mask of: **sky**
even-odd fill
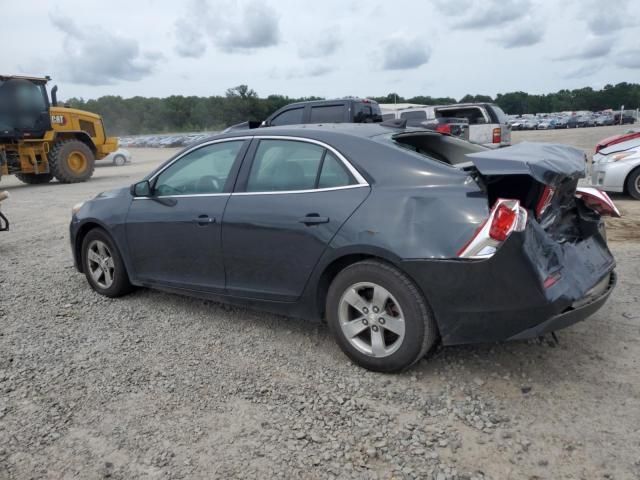
[[[59,0],[52,2],[37,0],[0,0],[5,21],[0,32],[0,73],[50,75],[60,88],[59,98],[80,97],[87,99],[105,95],[165,97],[171,95],[222,96],[227,89],[245,83],[260,95],[279,94],[297,97],[314,95],[323,97],[380,96],[395,92],[406,97],[419,95],[461,97],[467,93],[492,95],[513,91],[544,93],[587,86],[599,89],[608,83],[640,82],[640,0],[288,0],[109,0]]]

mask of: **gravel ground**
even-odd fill
[[[351,365],[333,342],[326,327],[277,316],[142,289],[122,299],[110,300],[95,295],[71,265],[67,228],[70,206],[102,190],[131,183],[172,152],[168,150],[134,150],[134,164],[123,167],[100,166],[91,182],[78,185],[21,186],[13,179],[2,179],[2,186],[13,194],[3,209],[13,220],[12,231],[0,235],[0,478],[301,478],[554,479],[640,479],[640,312],[640,237],[628,229],[640,220],[640,202],[617,198],[630,224],[612,223],[612,249],[618,261],[619,284],[608,303],[590,319],[558,333],[559,343],[547,340],[438,349],[409,372],[397,375],[375,374]],[[513,137],[594,145],[587,139],[575,140],[575,134],[605,136],[611,133],[602,128],[565,132],[523,132]]]

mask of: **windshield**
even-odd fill
[[[11,80],[0,81],[0,130],[7,131],[17,129],[35,129],[40,118],[47,110],[44,87],[23,79],[9,79]]]

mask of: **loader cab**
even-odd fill
[[[34,139],[42,138],[51,127],[51,121],[49,113],[50,104],[46,88],[47,78],[43,78],[8,76],[0,76],[0,142]]]

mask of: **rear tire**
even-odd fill
[[[438,337],[437,326],[424,297],[412,281],[398,269],[381,261],[367,260],[348,266],[336,276],[329,288],[326,304],[327,321],[336,341],[345,354],[355,363],[369,370],[381,372],[397,372],[409,367],[421,359],[434,344]]]
[[[37,174],[29,173],[16,173],[15,176],[22,182],[26,184],[42,184],[49,183],[53,179],[53,175],[50,173]]]
[[[82,264],[85,275],[89,284],[93,290],[102,295],[113,298],[125,295],[133,290],[126,269],[119,252],[113,241],[103,229],[95,228],[87,233],[82,244]]]
[[[628,194],[635,199],[640,200],[640,168],[636,168],[635,170],[631,172],[626,181],[626,187]]]
[[[75,183],[87,181],[92,175],[95,167],[95,157],[91,149],[85,144],[78,140],[71,139],[59,141],[50,151],[48,157],[50,171],[57,180],[62,183]]]
[[[125,165],[126,161],[126,159],[123,155],[119,154],[113,157],[113,164],[116,166],[121,166]]]

